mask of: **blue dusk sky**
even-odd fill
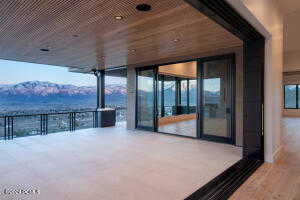
[[[46,65],[29,63],[4,60],[0,60],[0,84],[14,84],[29,81],[46,81],[59,84],[69,84],[79,86],[96,86],[96,80],[95,76],[90,74],[72,73],[68,71],[68,68],[64,67]],[[107,84],[126,84],[125,79],[122,79],[114,77],[107,77],[106,80]]]

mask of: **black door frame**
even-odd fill
[[[149,131],[156,132],[157,130],[157,124],[158,120],[157,119],[158,115],[157,110],[157,82],[158,78],[157,74],[157,66],[153,65],[154,66],[148,66],[137,68],[136,69],[136,81],[135,79],[136,84],[135,93],[136,93],[135,108],[135,127],[136,129]],[[153,126],[151,127],[146,126],[142,126],[138,124],[138,102],[139,104],[138,97],[139,93],[138,92],[138,73],[146,70],[153,70],[153,93],[154,91],[153,98],[153,112],[152,110],[153,116]]]
[[[263,135],[264,127],[263,121],[264,113],[264,81],[265,37],[261,34],[246,20],[229,4],[224,0],[184,0],[200,12],[239,38],[244,42],[244,108],[243,112],[244,116],[243,129],[243,159],[234,165],[204,186],[187,198],[189,200],[198,200],[202,199],[219,200],[227,199],[244,182],[250,177],[253,172],[264,162],[264,139]]]
[[[166,134],[182,137],[185,137],[194,139],[198,139],[216,142],[232,144],[235,145],[235,139],[236,135],[235,130],[235,84],[235,61],[236,57],[234,52],[229,54],[226,54],[204,57],[194,59],[190,60],[186,60],[169,63],[165,63],[154,65],[136,68],[136,102],[135,111],[136,115],[135,120],[135,127],[136,129]],[[197,118],[196,133],[197,133],[196,137],[187,136],[168,133],[158,131],[158,121],[159,117],[158,108],[158,100],[157,93],[158,95],[159,66],[174,64],[185,63],[187,62],[197,62],[197,101],[196,110]],[[202,63],[208,61],[220,60],[224,59],[230,59],[231,63],[229,75],[230,77],[231,98],[232,102],[231,103],[230,126],[231,138],[225,138],[221,137],[204,135],[203,132],[203,104],[202,100],[203,95],[202,93],[203,71],[201,70],[202,66],[201,67]],[[140,126],[138,123],[138,73],[145,70],[153,70],[154,75],[153,78],[153,123],[153,127]]]
[[[244,42],[244,104],[243,141],[243,157],[258,160],[264,160],[264,156],[263,119],[264,114],[263,110],[264,100],[264,78],[265,44],[265,37],[261,34],[246,20],[230,5],[224,0],[184,0],[200,12],[208,17],[239,38]]]
[[[224,54],[226,55],[213,56],[201,58],[197,60],[197,110],[198,114],[197,121],[197,137],[205,140],[233,144],[235,145],[236,131],[235,114],[236,116],[235,109],[235,105],[236,93],[235,87],[236,72],[235,74],[236,68],[236,58],[235,54]],[[227,130],[230,134],[230,138],[224,137],[206,135],[204,132],[204,104],[203,100],[204,94],[203,86],[204,76],[204,64],[205,62],[221,60],[226,60],[230,60],[230,65],[228,66],[228,70],[227,75],[228,73],[229,82],[227,83],[230,90],[230,118],[227,122],[228,130]]]
[[[225,0],[185,0],[186,2],[231,33],[235,35],[244,42],[244,54],[243,58],[244,68],[244,106],[243,113],[244,117],[243,126],[243,159],[231,167],[201,188],[188,197],[187,200],[198,200],[202,199],[219,200],[227,199],[239,188],[264,161],[264,125],[263,121],[264,113],[264,91],[265,45],[265,37],[260,33],[246,20]]]

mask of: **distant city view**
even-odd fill
[[[83,74],[68,72],[68,68],[60,67],[0,60],[0,72],[1,76],[0,87],[0,117],[9,116],[14,116],[13,129],[13,133],[14,137],[19,137],[23,136],[40,134],[41,124],[40,114],[48,114],[48,133],[51,133],[69,130],[70,122],[70,112],[76,112],[75,125],[76,129],[93,128],[93,113],[96,109],[97,95],[96,77],[92,74]],[[106,107],[117,108],[117,122],[121,122],[126,120],[127,91],[126,82],[120,78],[117,82],[115,77],[106,77],[105,93]],[[0,139],[4,134],[5,123],[4,118],[0,118]]]

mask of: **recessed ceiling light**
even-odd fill
[[[44,52],[48,52],[51,51],[47,48],[43,48],[41,49],[40,50],[40,51]]]
[[[136,9],[139,11],[146,12],[151,10],[152,9],[151,5],[147,4],[140,4],[136,6]]]
[[[122,20],[124,18],[121,16],[115,16],[115,19],[118,20]]]

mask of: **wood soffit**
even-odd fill
[[[0,59],[19,61],[70,67],[72,71],[79,71],[84,72],[96,67],[100,69],[123,66],[133,65],[137,66],[141,63],[159,62],[161,60],[172,62],[171,58],[193,55],[203,52],[208,52],[224,48],[229,48],[243,45],[242,41],[205,16],[182,0],[126,0],[122,1],[118,0],[34,0],[30,1],[2,0],[0,4]],[[152,6],[152,10],[148,12],[141,12],[136,10],[136,6],[141,3],[146,3]],[[116,20],[115,16],[122,16],[123,20]],[[49,49],[49,51],[41,51],[41,49]]]

